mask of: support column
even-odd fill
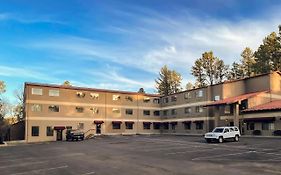
[[[233,106],[234,112],[234,119],[233,117],[234,124],[235,126],[239,126],[239,116],[240,118],[239,113],[239,105],[240,104],[236,103],[232,105],[235,105]]]
[[[214,113],[214,127],[218,127],[219,126],[220,114],[220,110],[219,106],[215,106]]]

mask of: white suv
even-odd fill
[[[241,135],[239,130],[238,127],[234,126],[230,127],[228,126],[224,126],[226,127],[217,127],[211,132],[205,134],[205,139],[208,143],[212,141],[218,141],[220,143],[227,139],[234,139],[234,141],[239,141],[239,138]]]

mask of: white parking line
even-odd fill
[[[18,173],[10,174],[13,175],[19,175],[26,174],[37,173],[47,171],[52,171],[53,170],[66,168],[69,166],[65,165],[64,166],[54,167],[50,168],[40,169],[30,171]]]
[[[215,158],[224,157],[237,155],[246,154],[252,153],[257,151],[248,151],[246,152],[235,153],[229,154],[216,155],[212,156],[200,157],[194,158],[191,160],[206,160]]]
[[[9,165],[5,166],[0,166],[0,169],[5,168],[9,168],[21,166],[25,166],[29,165],[40,164],[46,163],[49,161],[41,161],[39,162],[30,162],[18,164]]]
[[[95,174],[95,172],[90,172],[86,173],[81,175],[88,175]]]
[[[200,152],[214,150],[219,148],[211,148],[209,149],[203,149],[197,150],[199,149],[195,150],[183,151],[175,152],[165,153],[165,155],[171,155],[180,154],[191,153]]]

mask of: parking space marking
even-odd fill
[[[4,166],[0,166],[0,169],[7,168],[11,168],[20,166],[24,166],[37,164],[41,164],[49,162],[50,161],[41,161],[39,162],[29,162],[17,164],[10,165]]]
[[[65,165],[63,166],[48,168],[40,169],[28,171],[24,172],[11,174],[12,175],[18,175],[27,174],[36,173],[50,171],[60,169],[66,168],[69,166]]]
[[[280,171],[270,170],[263,170],[266,172],[276,174],[281,174],[281,172]]]
[[[31,157],[28,157],[26,158],[19,158],[7,160],[0,160],[0,164],[4,162],[10,162],[24,160],[30,160],[35,158]]]
[[[82,174],[83,175],[88,175],[95,174],[95,172],[90,172]]]
[[[170,155],[181,154],[190,153],[201,152],[213,150],[217,149],[218,148],[210,148],[208,149],[193,150],[185,151],[173,152],[165,153],[165,155]]]
[[[215,158],[224,157],[232,156],[236,155],[247,154],[252,153],[257,151],[246,151],[248,152],[243,152],[235,153],[227,154],[217,155],[211,156],[199,157],[191,159],[192,160],[206,160]]]

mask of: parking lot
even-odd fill
[[[52,142],[37,144],[32,144],[4,147],[0,147],[0,174],[8,175],[53,174],[61,174],[85,175],[96,174],[107,175],[120,174],[124,175],[143,174],[193,174],[191,175],[213,174],[217,175],[222,174],[234,175],[249,174],[281,174],[281,139],[273,138],[241,138],[240,142],[228,142],[220,144],[215,143],[209,144],[205,143],[202,137],[180,136],[162,136],[104,136],[93,139],[77,142]]]

